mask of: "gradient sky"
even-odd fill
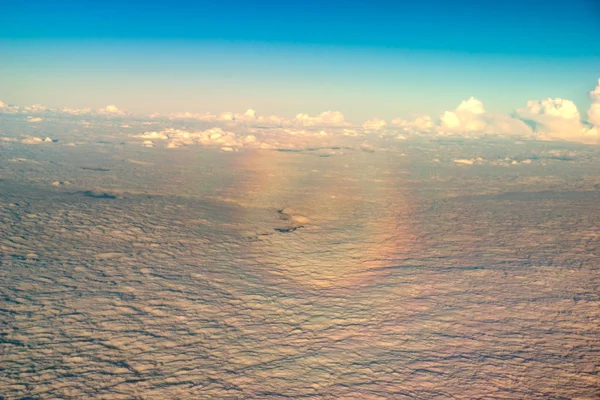
[[[211,111],[242,111],[250,107],[261,113],[290,117],[299,112],[315,113],[330,109],[343,111],[351,122],[373,117],[390,118],[424,114],[438,115],[472,95],[482,100],[488,110],[506,113],[524,105],[527,100],[557,97],[572,99],[583,109],[588,106],[587,94],[600,76],[600,4],[595,0],[574,0],[569,2],[506,0],[501,2],[421,0],[417,2],[351,1],[258,2],[224,1],[197,2],[115,1],[17,1],[3,4],[0,19],[0,100],[12,104],[42,104],[54,107],[100,107],[111,104],[136,112]]]

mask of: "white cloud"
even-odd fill
[[[457,164],[467,165],[471,165],[475,162],[474,161],[473,159],[453,159],[452,161]]]
[[[44,139],[37,137],[29,136],[24,138],[21,141],[21,143],[26,144],[36,144],[49,143],[53,143],[53,139],[49,138],[51,137],[47,137]]]
[[[532,100],[527,103],[526,110],[532,115],[540,115],[550,117],[557,117],[561,119],[574,119],[578,120],[580,116],[576,106],[572,101],[559,98],[554,99],[550,98],[540,101]]]
[[[302,136],[306,137],[315,136],[327,136],[330,134],[324,130],[312,130],[293,128],[285,128],[280,132],[293,136]]]
[[[146,147],[150,147],[154,145],[153,141],[165,141],[166,148],[178,148],[183,146],[198,145],[209,147],[230,148],[235,149],[241,147],[256,147],[260,145],[257,141],[256,137],[252,135],[238,135],[232,132],[226,131],[219,127],[215,127],[207,130],[194,132],[183,130],[170,128],[157,132],[146,132],[133,136],[136,138],[143,139],[142,145]]]
[[[290,123],[284,118],[273,115],[269,116],[259,116],[256,121],[261,124],[276,125],[282,125]]]
[[[590,99],[592,102],[588,111],[588,119],[591,124],[596,126],[596,128],[600,127],[600,79],[598,79],[598,85],[589,94]]]
[[[293,121],[304,126],[346,126],[351,125],[346,122],[343,113],[336,111],[327,111],[321,113],[314,117],[312,117],[307,114],[303,113],[297,114]]]
[[[252,143],[256,143],[257,141],[256,137],[253,135],[248,135],[243,139],[244,143],[248,143],[248,144]]]
[[[304,129],[286,128],[282,130],[284,131],[283,132],[290,135],[309,135],[312,133],[309,131]]]
[[[466,112],[474,114],[485,114],[485,109],[482,102],[478,100],[471,96],[468,100],[462,101],[456,109],[457,112]]]
[[[283,118],[275,116],[259,116],[256,111],[252,109],[248,109],[245,113],[223,112],[218,115],[218,116],[207,112],[205,113],[192,113],[188,112],[182,113],[173,113],[169,114],[169,119],[172,120],[187,119],[191,120],[208,121],[233,122],[256,123],[258,124],[279,125],[290,123]],[[150,118],[155,118],[159,116],[158,114],[153,114]]]
[[[98,114],[103,115],[115,115],[122,116],[127,114],[122,110],[121,110],[114,105],[109,105],[104,108],[98,110]]]
[[[388,125],[387,124],[385,120],[376,119],[372,119],[363,123],[362,127],[366,130],[378,130],[383,128]]]
[[[587,142],[600,143],[600,81],[597,85],[589,94],[591,104],[587,112],[580,112],[572,101],[559,98],[529,101],[525,107],[519,109],[511,116],[487,112],[481,101],[474,97],[460,102],[456,108],[443,112],[437,120],[425,115],[409,120],[398,118],[391,121],[390,125],[384,120],[376,118],[365,121],[361,126],[348,123],[340,111],[326,111],[313,116],[303,113],[298,114],[290,120],[275,116],[261,116],[251,108],[242,113],[224,112],[216,115],[209,113],[192,113],[152,114],[150,118],[162,117],[152,122],[138,121],[130,125],[146,124],[163,125],[167,119],[209,121],[220,127],[202,131],[157,128],[134,137],[153,143],[164,141],[167,147],[179,147],[191,144],[236,149],[243,147],[301,147],[355,141],[354,137],[378,130],[402,140],[413,134],[434,133],[440,135],[451,135],[464,134],[474,138],[482,134],[514,134],[531,135],[535,132],[538,139],[561,139]],[[4,114],[22,114],[28,122],[34,123],[49,120],[53,117],[66,114],[79,117],[74,122],[89,127],[95,120],[90,116],[131,116],[113,104],[100,109],[83,108],[79,109],[70,108],[50,109],[42,105],[14,106],[0,102],[0,112]],[[25,142],[38,143],[34,138],[28,138]],[[367,135],[373,140],[377,140],[374,135]],[[122,127],[128,126],[122,121]]]
[[[274,149],[278,148],[291,149],[299,149],[338,146],[347,146],[354,141],[352,137],[345,135],[340,128],[312,127],[283,127],[275,126],[256,129],[241,126],[234,125],[226,127],[214,127],[210,129],[194,131],[195,130],[170,128],[154,131],[148,131],[131,135],[142,145],[164,146],[168,148],[178,148],[184,146],[198,146],[221,149],[230,148],[234,151],[245,149]]]
[[[168,130],[160,132],[152,131],[154,132],[147,132],[137,135],[135,135],[135,137],[144,139],[153,140],[166,140],[170,137],[167,134],[167,132],[177,132],[177,130],[173,129],[168,129]],[[180,132],[184,132],[186,131],[182,131]]]
[[[488,134],[503,134],[510,135],[514,134],[519,135],[532,135],[532,128],[521,120],[504,114],[487,113],[482,116],[486,122],[486,126],[484,132]]]
[[[465,159],[453,159],[452,161],[457,164],[464,165],[470,165],[477,164],[481,165],[486,161],[481,157],[475,157],[477,158]]]
[[[59,110],[59,112],[71,115],[82,115],[91,114],[93,110],[90,108],[76,109],[78,108],[63,108]]]
[[[474,97],[470,97],[469,99],[461,102],[454,111],[446,111],[440,117],[440,125],[436,128],[438,133],[491,134],[519,134],[524,135],[531,134],[531,128],[522,121],[506,115],[486,112],[483,103]]]
[[[280,122],[284,120],[274,116],[266,117],[258,116],[256,111],[252,109],[248,109],[243,114],[235,113],[236,114],[231,113],[227,113],[229,118],[230,115],[232,120],[238,122],[244,122],[248,123],[259,122]]]
[[[253,122],[257,120],[257,115],[256,111],[252,109],[248,109],[244,114],[229,112],[224,112],[219,115],[217,119],[219,121],[224,121],[247,122]]]
[[[588,111],[588,119],[591,124],[596,126],[600,126],[600,103],[594,103],[593,105],[592,103]]]
[[[351,137],[359,136],[359,133],[354,129],[350,129],[344,128],[343,131],[343,135],[348,136],[353,136]]]
[[[526,107],[518,109],[515,113],[522,119],[534,125],[536,131],[542,138],[571,140],[573,141],[594,142],[598,132],[582,123],[579,111],[574,103],[569,100],[558,98],[549,98],[541,101],[533,100],[529,101]]]
[[[26,113],[38,113],[50,111],[51,110],[47,107],[39,104],[35,104],[30,106],[21,107],[21,112]]]
[[[39,144],[44,143],[44,140],[38,137],[28,137],[21,140],[21,143],[26,144]]]
[[[206,121],[212,121],[216,120],[216,116],[208,112],[199,114],[198,113],[183,112],[185,113],[173,113],[169,114],[169,120],[188,119]],[[158,117],[158,114],[152,114],[149,118],[154,118]]]
[[[239,118],[244,120],[248,120],[253,121],[257,119],[256,111],[252,109],[248,109],[241,117],[242,118],[238,117],[235,119]]]
[[[45,112],[51,110],[43,105],[36,104],[29,106],[25,106],[9,105],[1,101],[0,102],[0,112],[7,114],[29,114]]]
[[[595,89],[590,92],[589,95],[592,102],[596,103],[600,102],[600,77],[598,80],[598,84],[595,88]]]
[[[219,121],[233,121],[235,120],[235,116],[234,113],[230,112],[224,112],[220,114],[218,118]]]
[[[401,118],[397,118],[392,121],[392,125],[402,127],[406,131],[426,132],[431,130],[435,125],[435,123],[431,117],[426,115],[416,117],[413,121],[408,121]]]
[[[17,114],[22,113],[22,107],[17,106],[13,105],[9,105],[3,102],[0,102],[0,112],[3,114]]]
[[[485,114],[485,109],[481,101],[480,101],[472,97],[460,103],[458,107],[453,111],[445,111],[440,118],[441,128],[446,131],[475,132],[483,132],[486,127],[486,122],[483,117]]]
[[[460,119],[456,113],[450,111],[446,111],[440,118],[441,122],[441,125],[446,128],[451,129],[459,128],[461,124],[461,120]]]
[[[124,116],[130,114],[120,109],[114,105],[109,105],[103,108],[95,110],[91,108],[63,108],[55,110],[59,113],[61,113],[75,116],[88,115],[116,116]]]

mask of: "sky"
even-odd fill
[[[410,118],[420,114],[439,115],[472,96],[482,101],[488,110],[508,114],[532,100],[566,97],[584,111],[590,104],[588,94],[600,75],[600,5],[594,0],[575,0],[570,2],[505,0],[501,2],[424,0],[415,2],[306,1],[302,2],[182,1],[42,1],[4,3],[0,23],[0,100],[8,104],[43,104],[50,107],[99,108],[111,104],[136,113],[212,112],[255,110],[262,115],[280,115],[289,119],[299,113],[315,114],[328,110],[341,110],[349,121],[359,122],[372,118]]]

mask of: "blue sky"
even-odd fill
[[[4,4],[0,22],[0,101],[19,104],[43,103],[50,106],[97,107],[111,103],[133,111],[147,112],[244,110],[250,106],[262,114],[289,115],[335,109],[343,111],[349,120],[374,117],[389,118],[424,113],[436,115],[472,95],[481,99],[489,110],[508,113],[530,99],[565,96],[585,109],[588,92],[600,75],[600,7],[595,0],[576,0],[569,2],[508,0],[503,2],[422,0],[418,2],[359,2],[355,1],[255,2],[180,2],[119,2],[110,0],[101,2],[75,1],[21,1]]]

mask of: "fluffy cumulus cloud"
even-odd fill
[[[90,108],[81,108],[83,109],[75,108],[63,108],[58,111],[61,113],[75,116],[82,115],[87,115],[92,113],[94,111]]]
[[[121,116],[126,115],[126,111],[120,110],[117,106],[113,105],[109,105],[104,108],[97,110],[98,114],[103,115],[117,116]]]
[[[39,144],[44,143],[44,140],[38,137],[27,137],[23,139],[22,138],[21,143],[26,144]]]
[[[171,120],[190,120],[209,121],[214,121],[218,117],[208,112],[204,113],[195,113],[185,112],[183,113],[172,113],[167,117]],[[159,114],[155,113],[150,115],[150,118],[155,118],[159,117]]]
[[[518,109],[515,115],[534,126],[535,132],[543,138],[550,139],[560,139],[587,142],[595,142],[597,133],[595,129],[582,122],[581,117],[576,105],[572,101],[560,98],[549,98],[541,101],[536,100],[532,100],[527,103],[526,107]]]
[[[597,127],[600,127],[600,102],[598,103],[592,103],[588,111],[588,119],[591,124]]]
[[[457,112],[465,112],[475,114],[485,114],[485,109],[482,102],[478,100],[471,96],[468,100],[462,101],[456,109]]]
[[[256,121],[258,124],[275,125],[287,125],[290,123],[284,118],[273,115],[269,116],[259,116]]]
[[[518,134],[522,135],[531,133],[531,129],[524,122],[505,115],[486,112],[484,105],[481,101],[473,97],[460,103],[455,110],[444,112],[440,117],[440,121],[439,132],[454,133],[465,133],[502,134]]]
[[[251,108],[242,113],[224,112],[216,115],[211,113],[174,113],[166,115],[151,114],[151,122],[145,121],[141,124],[164,126],[165,120],[193,120],[209,122],[216,127],[205,131],[166,129],[136,135],[147,146],[154,146],[155,142],[163,140],[168,147],[176,147],[194,144],[206,146],[215,146],[232,150],[244,147],[260,147],[277,146],[281,147],[308,146],[313,143],[335,142],[341,137],[351,141],[353,137],[369,136],[378,137],[393,135],[399,139],[406,139],[413,135],[464,135],[474,138],[484,135],[521,135],[546,140],[558,139],[600,144],[600,79],[597,86],[589,94],[591,104],[587,112],[580,112],[574,102],[566,99],[556,98],[529,101],[525,107],[518,109],[511,115],[488,112],[481,101],[473,96],[459,103],[456,108],[444,112],[436,119],[423,115],[410,120],[393,119],[390,124],[381,119],[370,119],[359,125],[353,125],[346,121],[344,114],[339,111],[326,111],[316,115],[301,113],[290,119],[273,116],[262,116]],[[86,116],[125,117],[132,115],[112,104],[100,109],[85,108],[81,109],[50,109],[41,105],[25,106],[14,106],[0,102],[0,113],[5,115],[16,114],[27,116],[26,121],[33,123],[51,120],[53,116],[81,116],[80,124],[89,124]],[[282,135],[281,140],[276,135]]]
[[[351,124],[346,122],[343,113],[336,111],[327,111],[314,116],[303,113],[298,114],[291,121],[284,118],[273,115],[267,116],[260,115],[253,109],[249,109],[242,113],[236,113],[229,111],[220,113],[219,115],[215,115],[208,113],[173,113],[169,115],[169,119],[174,120],[185,119],[227,123],[240,123],[261,125],[274,126],[290,126],[299,125],[309,127],[319,127],[347,126]]]
[[[169,114],[168,119],[173,120],[189,120],[208,121],[212,122],[216,121],[228,123],[251,123],[271,125],[280,125],[289,124],[289,121],[287,121],[283,118],[275,116],[259,116],[256,111],[252,109],[248,109],[245,113],[236,113],[228,111],[215,115],[207,112],[205,113],[192,113],[188,112],[182,113],[173,113]],[[157,114],[152,114],[151,118],[156,118],[160,116]]]
[[[582,117],[575,103],[570,100],[559,98],[550,98],[543,100],[532,100],[527,103],[526,107],[516,110],[516,115],[533,126],[536,133],[543,139],[558,139],[588,143],[600,144],[600,78],[598,84],[589,94],[591,104],[587,114],[587,120],[582,120]]]
[[[447,111],[443,113],[440,119],[442,129],[453,131],[476,132],[485,130],[485,122],[482,117],[486,113],[482,102],[472,97],[460,103],[458,107],[453,111]]]
[[[600,79],[598,79],[598,84],[595,89],[590,92],[589,96],[592,103],[588,111],[588,120],[591,124],[595,126],[598,131],[600,124]]]
[[[164,147],[173,149],[182,147],[199,146],[207,148],[216,148],[225,151],[238,151],[244,149],[262,149],[266,150],[277,149],[289,149],[325,148],[347,146],[355,146],[361,142],[356,136],[364,136],[353,131],[346,134],[347,129],[297,126],[286,126],[256,127],[240,125],[228,125],[226,126],[216,126],[209,129],[195,131],[187,129],[179,129],[171,127],[160,130],[148,131],[131,135],[142,147]]]
[[[600,101],[600,77],[598,80],[598,83],[594,90],[592,90],[589,94],[591,100],[595,103],[599,103]]]
[[[26,144],[38,144],[49,143],[53,143],[53,141],[51,138],[47,137],[43,139],[39,137],[33,137],[29,136],[24,138],[21,141],[21,143]]]
[[[219,121],[233,121],[237,118],[235,118],[235,114],[232,112],[224,112],[220,114],[218,118]]]
[[[531,136],[533,133],[531,127],[521,120],[508,115],[496,113],[487,113],[483,116],[486,123],[486,128],[484,129],[484,133],[489,134],[512,135],[518,135]]]
[[[243,114],[237,113],[228,112],[220,114],[218,120],[223,121],[231,121],[245,123],[270,123],[268,122],[277,123],[281,123],[284,119],[273,116],[266,117],[258,115],[254,109],[247,109]]]
[[[392,125],[400,127],[407,132],[429,132],[435,125],[434,120],[430,116],[425,115],[419,116],[414,119],[409,121],[401,118],[397,118],[392,120]]]
[[[50,111],[55,111],[59,114],[65,114],[73,116],[109,116],[107,117],[116,116],[126,116],[131,114],[121,109],[114,105],[109,105],[101,109],[83,108],[63,108],[55,110],[47,110]]]
[[[513,134],[524,135],[531,134],[531,128],[522,121],[505,115],[487,112],[482,102],[474,97],[468,99],[463,101],[452,111],[446,111],[441,115],[437,124],[428,116],[419,117],[413,121],[408,122],[400,119],[392,121],[396,125],[404,127],[405,131],[433,132],[439,134],[492,134]]]
[[[297,114],[293,121],[295,123],[305,126],[346,126],[351,125],[346,122],[343,113],[336,111],[327,111],[319,114],[313,117],[307,114],[303,113]]]
[[[438,134],[506,134],[529,135],[535,134],[538,138],[546,140],[558,139],[594,143],[600,142],[600,79],[598,86],[590,92],[591,105],[587,113],[587,121],[582,120],[582,116],[574,103],[570,100],[558,98],[550,98],[543,100],[532,100],[527,103],[526,107],[517,109],[514,116],[487,112],[482,102],[473,97],[463,101],[453,110],[444,112],[439,118],[439,123],[427,116],[422,116],[410,121],[399,118],[392,120],[392,125],[401,128],[407,133],[425,133],[432,132]]]
[[[34,107],[36,106],[26,107],[22,107],[14,105],[10,105],[2,101],[0,101],[0,113],[5,114],[17,114],[24,113],[22,109]]]
[[[244,121],[254,121],[257,119],[257,115],[256,111],[252,109],[248,109],[243,115],[239,116],[236,115],[236,119],[240,119]]]
[[[367,121],[362,125],[364,129],[368,131],[379,130],[387,126],[387,124],[385,120],[377,119],[372,119]]]
[[[293,136],[327,136],[330,134],[324,130],[310,130],[304,129],[290,128],[286,128],[282,130],[282,132],[283,133]]]
[[[517,110],[517,114],[523,118],[530,119],[542,126],[547,125],[550,130],[556,125],[565,126],[576,125],[580,123],[580,114],[576,106],[572,101],[559,98],[549,98],[541,101],[535,100],[528,101],[527,106]]]
[[[254,135],[239,135],[233,132],[223,130],[222,128],[217,127],[206,130],[194,132],[171,128],[160,131],[147,132],[133,136],[143,140],[142,145],[145,147],[153,147],[155,141],[164,141],[167,148],[176,148],[184,146],[198,145],[206,147],[218,147],[225,151],[232,151],[244,147],[261,147]]]

